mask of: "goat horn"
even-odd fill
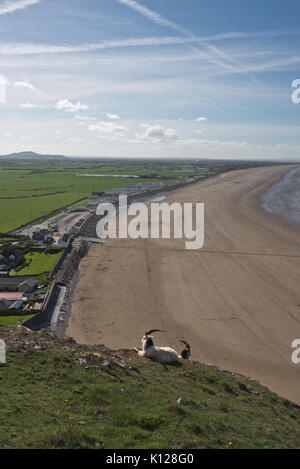
[[[187,346],[189,348],[190,348],[190,344],[189,344],[185,341],[184,340],[180,340],[180,342],[181,342]]]
[[[144,336],[145,334],[145,336],[150,335],[155,332],[166,332],[158,329],[152,329],[152,330],[145,332]]]

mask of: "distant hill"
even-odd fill
[[[58,155],[40,154],[30,151],[23,151],[25,152],[11,153],[13,154],[4,155],[0,155],[0,159],[4,159],[6,160],[10,159],[19,160],[63,160],[68,159],[68,157],[62,155]]]

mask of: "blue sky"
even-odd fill
[[[292,102],[292,82],[300,77],[299,24],[300,2],[295,0],[142,0],[0,0],[0,102],[0,147],[0,154],[24,150],[71,155],[86,156],[245,158],[295,159],[300,157],[299,127],[300,105]]]

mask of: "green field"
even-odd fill
[[[27,169],[21,168],[8,171],[2,167],[0,171],[0,232],[8,232],[34,220],[59,208],[64,207],[90,195],[93,192],[112,188],[118,186],[131,184],[135,180],[129,179],[99,178],[88,178],[80,177],[64,172],[53,169],[41,173],[37,173]]]
[[[300,448],[300,416],[298,407],[248,379],[195,363],[185,363],[166,367],[128,353],[124,357],[131,367],[123,369],[116,366],[103,366],[100,359],[98,368],[87,368],[75,362],[76,353],[58,348],[43,351],[11,352],[7,354],[7,365],[0,367],[1,392],[0,397],[0,448],[71,448],[118,449],[133,448],[166,449],[219,448],[223,449],[250,448]],[[0,325],[0,334],[5,337]],[[24,340],[33,340],[24,336]]]
[[[154,167],[132,166],[101,166],[101,164],[83,163],[40,164],[24,163],[4,164],[0,165],[0,232],[6,233],[54,211],[74,203],[85,198],[94,192],[134,184],[138,182],[150,181],[153,179],[142,179],[103,177],[81,177],[76,174],[90,174],[151,175],[154,171]],[[155,173],[161,176],[167,176],[175,179],[180,177],[197,176],[193,173],[176,171],[157,166]]]

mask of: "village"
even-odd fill
[[[52,217],[37,224],[21,228],[10,234],[3,234],[0,238],[0,317],[15,317],[18,321],[23,323],[29,321],[28,325],[38,323],[37,329],[41,324],[56,327],[58,321],[62,321],[60,313],[64,313],[64,297],[76,271],[82,256],[93,242],[97,242],[96,227],[99,218],[96,214],[96,209],[99,203],[108,202],[112,203],[117,207],[119,193],[126,194],[129,202],[139,199],[146,199],[150,197],[173,189],[181,185],[191,183],[193,179],[184,179],[175,183],[167,181],[161,182],[145,182],[94,193],[87,197],[85,203],[66,209]]]

